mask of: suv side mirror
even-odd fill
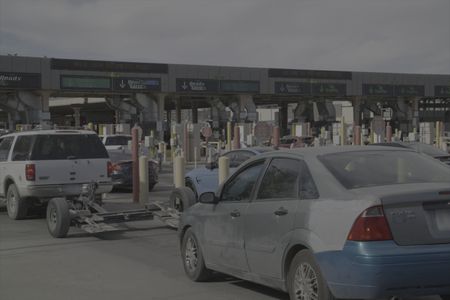
[[[216,196],[214,192],[206,192],[202,194],[201,194],[199,198],[199,202],[205,204],[214,204],[218,203],[218,199],[219,200]]]

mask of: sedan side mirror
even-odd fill
[[[218,203],[218,199],[219,200],[216,196],[214,192],[206,192],[202,194],[201,194],[199,198],[199,202],[205,204],[214,204]]]

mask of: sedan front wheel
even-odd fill
[[[183,264],[185,272],[190,279],[197,282],[204,281],[208,280],[211,276],[211,271],[206,268],[202,252],[199,244],[197,239],[192,230],[193,229],[188,229],[184,235],[182,242],[181,252],[182,256]]]

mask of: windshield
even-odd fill
[[[415,152],[405,151],[371,151],[351,152],[323,155],[318,158],[342,185],[348,189],[360,188],[362,187],[414,183],[441,182],[450,182],[450,169],[439,161],[426,157]]]
[[[52,135],[38,135],[32,150],[31,160],[50,160],[73,159],[85,159],[104,158],[108,158],[108,155],[104,146],[97,135],[91,134],[87,134],[83,135],[79,134],[70,134],[68,135],[58,134]]]

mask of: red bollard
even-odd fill
[[[277,126],[276,125],[273,129],[273,146],[277,148],[279,147],[280,143],[280,128]]]
[[[240,129],[238,125],[235,125],[234,128],[234,133],[233,146],[233,150],[238,149],[240,149]]]
[[[133,202],[135,203],[139,203],[139,191],[140,193],[139,173],[139,130],[137,126],[136,126],[132,128],[132,142],[131,146],[132,158],[132,169],[133,183],[132,181],[133,187]]]
[[[386,131],[386,140],[388,143],[392,142],[392,127],[391,127],[389,122],[387,122]]]
[[[354,144],[355,145],[361,145],[361,126],[355,125],[357,126],[354,126],[353,138]]]

